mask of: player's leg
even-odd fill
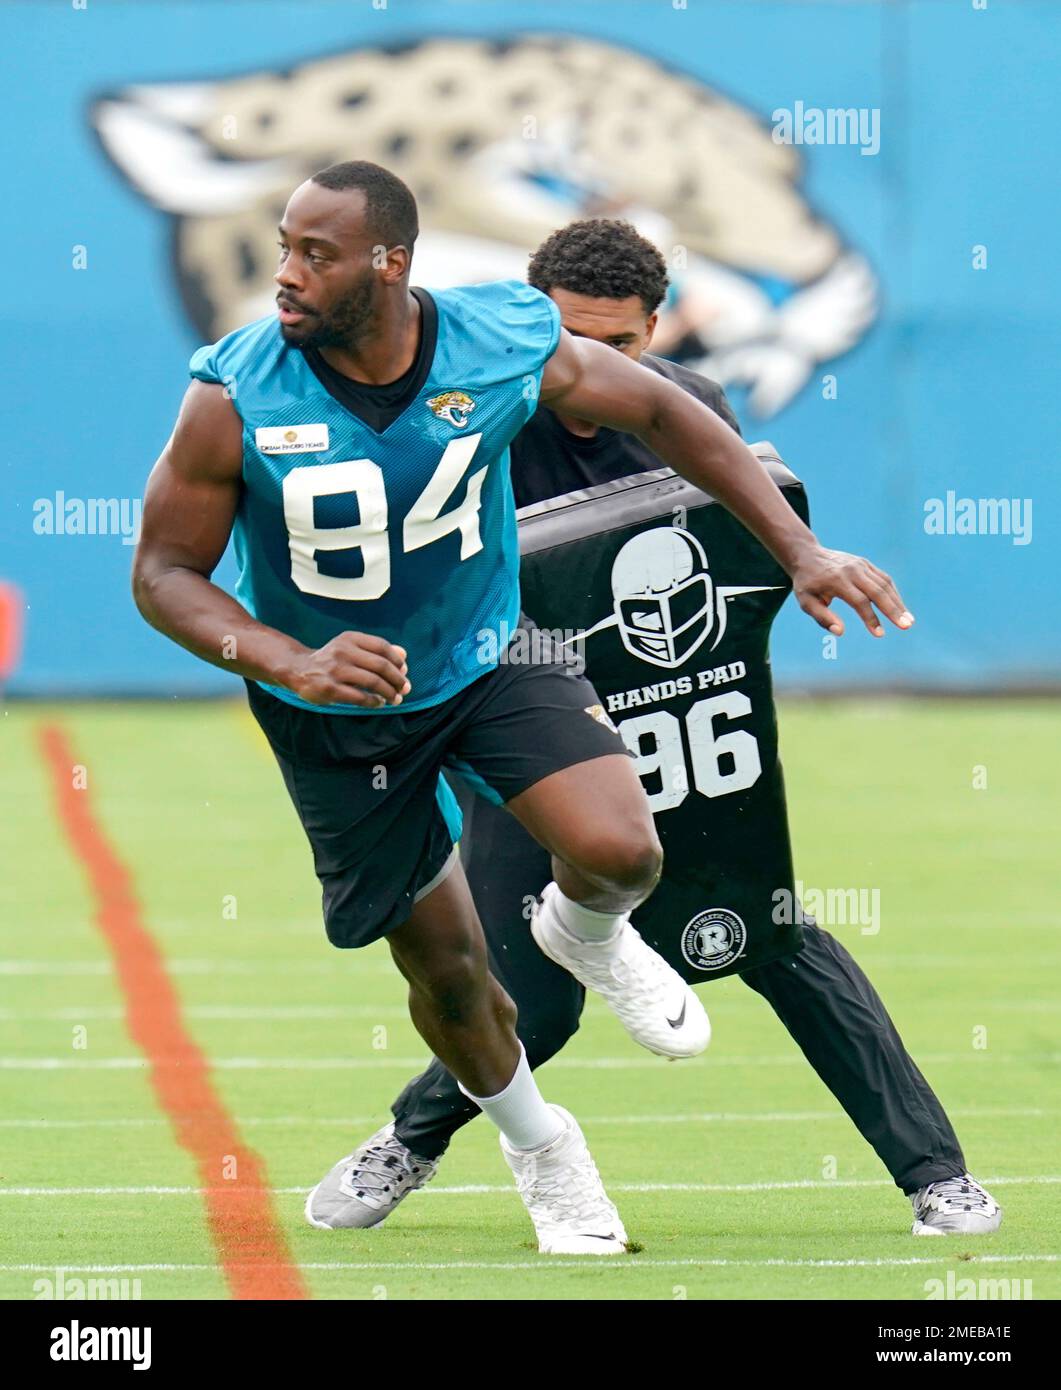
[[[837,939],[814,924],[806,923],[802,952],[742,973],[741,978],[768,1001],[825,1084],[829,1087],[865,1139],[872,1145],[900,1189],[914,1200],[916,1222],[930,1231],[974,1233],[996,1229],[1002,1217],[996,1203],[967,1175],[961,1146],[939,1100],[907,1052],[882,1000],[856,961]]]
[[[460,855],[486,938],[490,970],[517,1005],[516,1031],[533,1070],[557,1053],[577,1029],[585,995],[578,982],[539,950],[526,925],[537,889],[550,874],[550,857],[510,814],[482,799],[473,798],[458,786],[456,790],[464,818]],[[426,1070],[407,1085],[393,1105],[395,1137],[422,1167],[439,1159],[457,1130],[481,1112],[436,1056]]]
[[[515,1033],[516,1005],[488,970],[485,942],[463,871],[458,861],[449,875],[415,906],[408,919],[386,937],[393,958],[408,985],[410,1016],[421,1037],[471,1096],[492,1096],[503,1091],[512,1080],[522,1055]],[[517,1116],[509,1137],[521,1147],[531,1148],[556,1136],[558,1125],[534,1087],[527,1096],[526,1116]]]
[[[539,780],[507,803],[507,809],[551,855],[553,878],[564,902],[575,905],[580,934],[591,940],[615,935],[621,919],[649,896],[662,872],[662,851],[644,790],[628,753],[617,740],[612,752],[562,768]]]
[[[629,922],[629,911],[650,894],[661,869],[661,850],[646,795],[624,744],[603,712],[593,687],[579,670],[559,658],[544,639],[526,662],[507,662],[497,670],[481,707],[458,735],[450,755],[460,770],[469,769],[551,854],[554,879],[542,890],[542,903],[532,916],[531,931],[544,953],[604,998],[634,1039],[651,1050],[672,1057],[694,1055],[705,1048],[711,1032],[703,1005],[679,974],[643,942]]]
[[[497,1125],[504,1154],[535,1227],[541,1253],[607,1255],[625,1250],[626,1234],[615,1208],[607,1197],[577,1121],[561,1107],[546,1105],[514,1032],[515,1006],[488,970],[483,935],[460,864],[417,903],[408,920],[388,935],[390,950],[409,987],[410,1014],[420,1034],[457,1079],[470,1100]],[[342,1159],[306,1201],[310,1223],[331,1229],[363,1225],[365,1184],[382,1180],[382,1193],[377,1194],[382,1218],[390,1185],[405,1180],[393,1149],[381,1143],[377,1164],[367,1164],[362,1154]]]
[[[461,837],[461,857],[485,933],[490,971],[518,1007],[517,1032],[532,1070],[557,1052],[577,1029],[584,998],[582,986],[541,952],[527,929],[527,906],[534,901],[535,889],[549,875],[550,857],[506,811],[470,795],[460,783],[455,785],[465,825]],[[381,1224],[410,1193],[424,1186],[435,1174],[441,1156],[458,1129],[482,1112],[453,1076],[436,1056],[425,1071],[408,1083],[392,1107],[395,1120],[367,1138],[349,1158],[351,1196],[345,1205],[343,1223],[365,1227]]]
[[[514,1006],[488,973],[482,933],[454,847],[460,828],[451,792],[440,786],[439,773],[450,721],[461,716],[459,701],[426,713],[366,720],[300,710],[251,687],[251,705],[271,745],[312,848],[323,891],[325,925],[331,942],[355,948],[385,936],[409,985],[413,1022],[501,1131],[503,1149],[546,1252],[611,1254],[625,1249],[625,1232],[604,1192],[578,1126],[568,1113],[544,1104],[514,1033]],[[350,1163],[344,1158],[307,1196],[306,1217],[314,1225],[331,1229],[345,1223],[344,1207],[352,1196]],[[528,1163],[551,1175],[546,1187],[524,1182]]]
[[[701,1053],[711,1038],[706,1010],[691,988],[657,952],[646,945],[629,920],[630,912],[647,898],[657,881],[663,864],[648,803],[631,760],[623,751],[567,766],[545,777],[508,802],[508,810],[551,852],[553,879],[542,891],[542,901],[532,917],[531,931],[542,952],[603,998],[636,1042],[654,1052],[676,1058]]]

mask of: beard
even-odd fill
[[[359,345],[373,319],[374,305],[375,275],[370,274],[352,288],[347,294],[336,300],[329,311],[322,315],[310,315],[310,327],[299,325],[281,325],[281,332],[287,342],[300,348],[312,347],[317,349],[328,347],[353,350]]]

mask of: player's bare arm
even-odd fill
[[[884,636],[876,608],[901,629],[914,623],[889,575],[864,558],[822,547],[812,532],[792,511],[755,455],[727,424],[690,394],[603,344],[561,332],[557,350],[546,365],[542,378],[541,400],[558,412],[635,434],[675,471],[717,499],[742,522],[774,556],[792,578],[794,593],[801,607],[824,628],[839,636],[844,630],[843,621],[828,608],[833,599],[841,598],[858,613],[873,636]]]
[[[210,581],[227,545],[240,497],[243,449],[241,421],[221,386],[195,381],[187,391],[174,432],[150,475],[144,500],[142,530],[133,568],[133,592],[139,610],[150,624],[199,657],[236,674],[284,686],[311,703],[345,702],[364,706],[398,705],[409,688],[404,650],[376,636],[350,631],[314,650],[252,618],[242,605]]]

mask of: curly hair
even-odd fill
[[[597,218],[573,222],[551,234],[533,254],[528,266],[528,281],[534,287],[547,293],[554,287],[595,298],[624,299],[632,295],[639,295],[647,314],[652,314],[663,300],[669,282],[665,260],[658,249],[625,220]]]

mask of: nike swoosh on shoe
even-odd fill
[[[687,1000],[683,999],[680,1013],[676,1019],[667,1018],[667,1022],[671,1028],[676,1030],[682,1027],[684,1023],[686,1014]]]

